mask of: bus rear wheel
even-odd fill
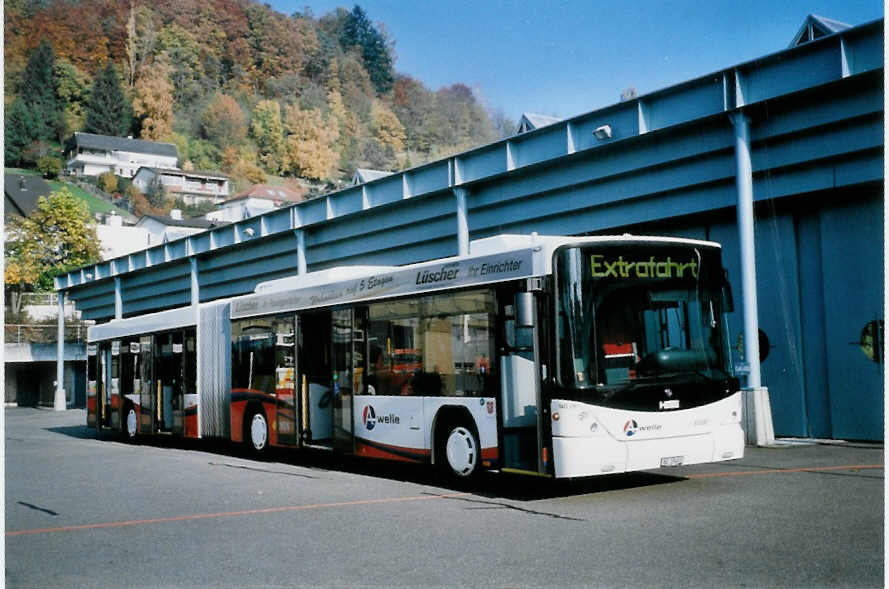
[[[244,441],[250,451],[255,455],[263,455],[268,448],[269,442],[269,428],[267,419],[264,412],[261,408],[254,408],[248,413],[244,423]]]
[[[127,404],[123,417],[122,430],[122,436],[125,441],[132,442],[135,440],[137,434],[138,422],[137,415],[134,406],[131,404]]]
[[[455,423],[442,428],[436,447],[436,465],[439,472],[448,481],[458,484],[465,484],[476,479],[480,471],[481,450],[477,435],[471,427],[462,423]]]

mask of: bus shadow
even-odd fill
[[[96,430],[87,427],[86,425],[78,425],[76,426],[60,426],[44,428],[47,431],[54,433],[60,434],[79,439],[97,439]]]
[[[275,464],[295,466],[315,471],[332,471],[385,479],[393,481],[440,488],[448,492],[465,492],[485,498],[529,501],[595,494],[681,482],[686,477],[649,472],[622,473],[574,479],[552,479],[497,472],[485,472],[470,484],[457,484],[443,479],[428,465],[371,459],[313,449],[300,449],[271,448],[264,456],[258,458],[239,444],[225,441],[182,438],[174,436],[139,437],[134,444],[160,448],[201,451],[220,456],[232,457],[252,462],[242,467],[266,471]],[[96,430],[81,425],[45,428],[48,431],[80,439],[100,439],[106,442],[124,443],[119,436],[105,431],[97,438]]]

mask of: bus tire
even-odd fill
[[[134,405],[132,403],[128,403],[125,407],[122,417],[121,430],[122,438],[128,442],[133,442],[137,436],[138,428],[138,420]]]
[[[265,414],[261,407],[254,406],[247,411],[244,425],[243,440],[249,452],[256,456],[261,456],[266,452],[269,446],[269,424]]]
[[[435,464],[440,475],[449,483],[461,485],[468,484],[478,478],[481,470],[481,448],[478,436],[473,426],[464,420],[446,422],[438,431],[436,437],[436,449]]]

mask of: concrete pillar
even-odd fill
[[[57,369],[56,386],[54,398],[54,410],[59,411],[63,411],[67,409],[66,393],[64,387],[64,356],[65,348],[64,325],[64,291],[58,291],[58,312],[57,353]]]
[[[741,282],[743,302],[743,325],[744,359],[748,371],[746,386],[744,390],[745,398],[744,408],[747,442],[765,446],[774,442],[774,435],[768,391],[762,384],[759,351],[758,310],[756,284],[752,164],[751,160],[749,119],[742,111],[730,115],[735,133],[736,185],[738,193],[737,210],[741,264]]]
[[[465,256],[469,254],[469,237],[468,222],[467,199],[468,191],[464,188],[454,188],[453,191],[456,198],[457,231],[458,247],[458,256]]]

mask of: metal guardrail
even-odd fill
[[[5,344],[54,343],[58,341],[58,326],[54,324],[4,324]],[[64,329],[65,342],[72,343],[86,342],[87,325],[79,323],[71,326],[66,325]]]

